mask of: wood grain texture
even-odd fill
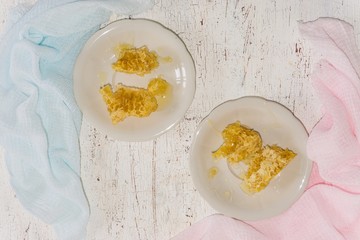
[[[358,42],[360,44],[360,2],[356,0],[341,1],[315,0],[188,0],[157,0],[153,9],[134,17],[148,18],[159,22],[176,32],[183,40],[194,59],[197,73],[195,98],[187,113],[177,126],[153,141],[131,143],[116,141],[98,131],[84,119],[81,131],[81,173],[84,186],[91,208],[91,216],[88,227],[87,240],[110,239],[168,239],[202,218],[216,212],[200,197],[193,184],[189,173],[188,164],[189,152],[195,129],[201,120],[217,105],[227,100],[249,95],[255,95],[278,101],[293,111],[309,131],[319,119],[321,115],[320,103],[314,95],[309,80],[314,64],[321,58],[299,34],[297,28],[297,21],[307,21],[326,16],[339,18],[353,24]],[[0,239],[14,240],[19,239],[56,239],[51,228],[32,216],[22,208],[9,184],[8,177],[4,161],[4,151],[0,151],[0,184],[2,195],[0,202]],[[22,1],[12,0],[0,0],[0,30],[2,30],[10,7]]]

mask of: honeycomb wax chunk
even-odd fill
[[[169,83],[167,81],[160,77],[158,77],[151,79],[151,80],[148,84],[148,88],[147,86],[148,91],[152,93],[153,95],[158,96],[165,96],[170,87]]]
[[[259,192],[268,186],[271,180],[283,170],[296,155],[296,153],[289,149],[284,149],[275,144],[262,146],[262,140],[260,134],[254,130],[242,125],[238,121],[226,126],[222,132],[223,144],[215,151],[212,154],[214,158],[225,158],[231,166],[235,166],[239,163],[243,164],[246,169],[239,173],[236,173],[237,177],[242,180],[240,186],[244,192],[251,194]]]
[[[157,109],[158,105],[155,96],[146,89],[130,87],[119,85],[114,92],[111,85],[104,85],[100,90],[100,94],[102,95],[103,99],[107,106],[108,111],[113,124],[116,124],[122,121],[126,118],[130,116],[140,117],[144,117],[148,116]]]
[[[112,68],[116,71],[131,74],[135,74],[141,76],[143,76],[150,73],[159,66],[158,58],[157,54],[153,51],[149,51],[149,49],[145,46],[139,48],[135,48],[125,47],[120,50],[118,58],[116,62],[112,64]]]
[[[252,154],[262,149],[262,140],[260,134],[254,130],[241,125],[239,121],[237,122],[227,125],[222,132],[223,144],[215,151],[211,154],[215,158],[225,158],[231,163],[237,163],[248,158]]]
[[[281,172],[296,155],[297,154],[288,149],[284,149],[276,145],[266,145],[261,151],[256,154],[248,164],[249,164],[247,172],[244,177],[241,187],[245,192],[250,193],[255,193],[260,191],[264,189],[277,174]]]

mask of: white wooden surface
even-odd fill
[[[176,127],[154,141],[135,143],[120,142],[109,138],[91,126],[84,120],[80,137],[81,147],[82,180],[91,208],[91,216],[88,228],[87,239],[168,239],[202,218],[215,212],[199,195],[192,183],[188,167],[189,148],[197,125],[215,106],[227,100],[247,95],[257,95],[277,101],[290,108],[303,122],[309,131],[321,116],[320,105],[309,83],[309,76],[319,57],[299,35],[297,28],[297,20],[307,21],[326,16],[341,18],[354,25],[358,42],[360,43],[360,0],[195,0],[156,0],[156,4],[152,10],[134,17],[140,17],[153,19],[174,30],[185,42],[195,61],[197,73],[197,91],[192,105],[184,118]],[[32,240],[56,238],[51,228],[35,218],[22,208],[10,186],[4,160],[4,151],[0,149],[0,239],[8,240],[27,239]],[[33,2],[24,0],[0,0],[0,32],[2,32],[10,8],[21,2]]]

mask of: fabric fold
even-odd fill
[[[308,188],[297,202],[292,207],[282,214],[266,220],[249,222],[240,221],[219,215],[212,215],[200,221],[173,238],[173,240],[198,239],[206,240],[227,239],[290,239],[294,240],[307,239],[340,239],[353,240],[360,239],[360,99],[360,57],[352,26],[341,20],[329,18],[321,18],[313,22],[299,23],[299,30],[305,38],[313,44],[314,50],[320,53],[323,59],[318,63],[311,77],[311,82],[323,106],[323,116],[310,133],[307,145],[308,157],[314,161],[314,167]]]
[[[117,1],[113,0],[101,1],[40,0],[28,11],[21,10],[26,14],[19,18],[8,29],[0,43],[0,118],[0,144],[5,150],[5,159],[10,175],[10,181],[19,200],[26,209],[47,223],[53,225],[59,239],[74,240],[84,239],[86,234],[86,227],[89,216],[89,208],[80,177],[80,152],[78,139],[81,125],[82,116],[76,104],[72,88],[72,71],[78,54],[89,37],[108,21],[111,14],[135,14],[150,8],[154,2],[150,0],[143,0],[133,1],[127,0]]]

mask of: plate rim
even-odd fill
[[[142,18],[122,18],[111,22],[101,27],[86,40],[75,61],[73,73],[73,89],[75,100],[83,116],[91,125],[99,130],[106,135],[120,141],[135,142],[143,142],[153,140],[164,134],[177,125],[185,116],[192,104],[196,93],[196,82],[197,74],[196,65],[193,57],[183,39],[173,30],[167,27],[161,23],[152,19]],[[84,107],[83,100],[79,99],[77,92],[80,91],[79,80],[81,76],[79,69],[84,64],[80,60],[85,53],[90,48],[91,50],[91,45],[109,31],[113,31],[117,28],[124,24],[135,23],[153,24],[168,33],[170,33],[182,48],[180,51],[186,55],[189,66],[191,66],[190,72],[193,77],[190,77],[190,87],[186,89],[191,97],[191,101],[189,103],[184,109],[182,116],[173,121],[169,122],[164,129],[146,137],[128,136],[121,137],[106,130],[106,128],[98,125],[86,111],[83,111]]]
[[[190,147],[190,151],[188,163],[191,177],[194,185],[200,195],[212,208],[220,213],[233,218],[244,221],[255,221],[268,219],[279,215],[283,213],[291,207],[303,194],[308,186],[312,171],[313,165],[313,161],[308,157],[306,152],[306,170],[303,179],[303,183],[300,189],[291,201],[283,209],[272,214],[263,215],[262,217],[251,217],[247,216],[243,217],[239,216],[241,214],[235,214],[239,211],[230,211],[226,209],[217,201],[210,199],[206,197],[207,194],[206,185],[201,184],[194,176],[196,175],[195,166],[193,154],[194,154],[194,149],[197,142],[198,136],[207,120],[214,114],[220,110],[225,105],[238,102],[243,100],[252,99],[266,103],[270,103],[282,108],[287,114],[291,114],[293,118],[297,121],[306,135],[309,136],[309,135],[304,125],[300,119],[288,108],[284,105],[276,101],[264,98],[264,97],[252,95],[248,95],[233,99],[230,99],[223,102],[214,107],[200,122],[197,127]],[[306,145],[304,150],[306,151]]]

